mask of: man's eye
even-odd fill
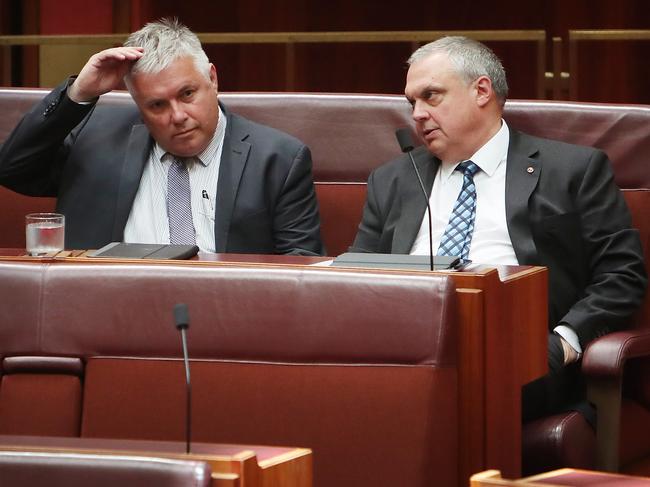
[[[440,92],[434,91],[430,92],[426,95],[425,99],[427,103],[431,105],[440,103],[442,98],[442,94]]]
[[[183,97],[187,99],[187,98],[191,98],[194,93],[194,90],[185,90],[182,95]]]

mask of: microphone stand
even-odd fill
[[[191,384],[189,360],[186,331],[189,326],[189,315],[187,305],[182,303],[179,303],[174,306],[174,314],[176,327],[181,333],[182,348],[183,352],[186,384],[186,422],[185,426],[186,432],[186,453],[190,454],[191,434]]]
[[[429,199],[420,174],[412,154],[414,148],[410,134],[409,129],[403,128],[396,131],[396,137],[403,153],[408,154],[419,183],[422,192],[424,196],[427,210],[428,224],[429,250],[430,271],[434,271],[432,232],[432,220]]]

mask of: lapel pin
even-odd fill
[[[530,166],[526,169],[527,173],[532,174],[534,172],[534,168],[531,166]]]

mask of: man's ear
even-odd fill
[[[210,65],[209,77],[214,89],[215,93],[218,93],[218,80],[217,76],[216,67],[211,62]]]
[[[495,97],[491,81],[487,76],[483,75],[478,78],[475,82],[476,90],[476,98],[478,106],[481,107],[485,106],[489,101]]]

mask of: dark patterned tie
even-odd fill
[[[437,255],[444,255],[459,256],[466,262],[469,253],[472,237],[476,212],[476,191],[473,176],[480,169],[476,164],[468,160],[461,163],[454,169],[463,172],[463,185],[455,204],[446,229],[441,239]]]
[[[196,235],[192,217],[191,198],[189,174],[185,161],[174,159],[168,171],[168,182],[167,205],[169,228],[170,243],[175,244],[196,244]]]

